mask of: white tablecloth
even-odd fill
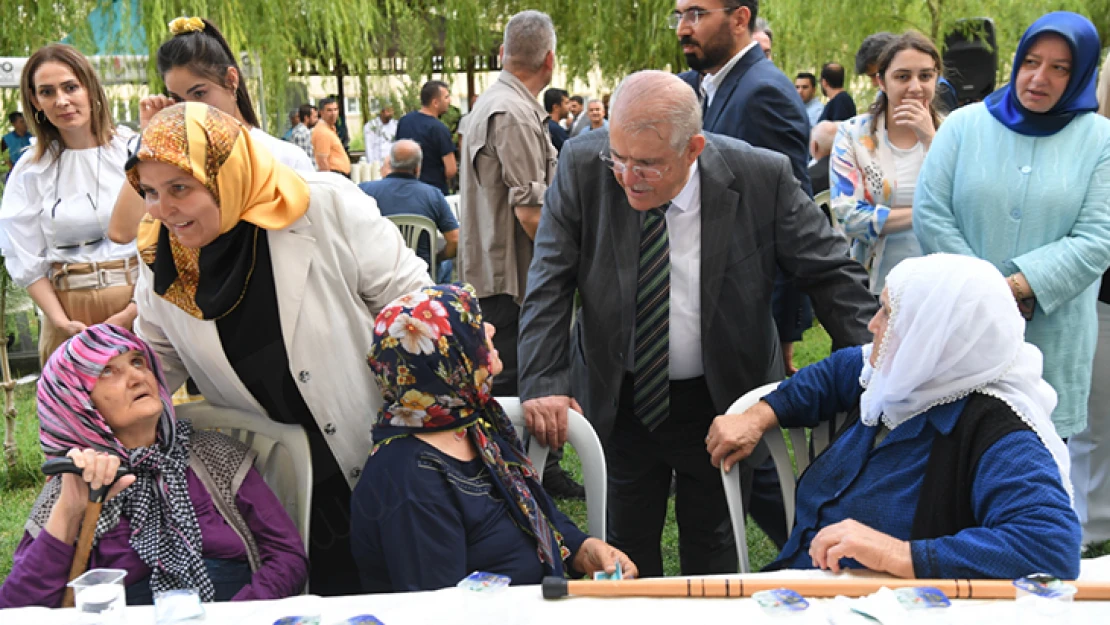
[[[520,586],[493,593],[476,593],[453,588],[432,592],[326,598],[303,596],[276,601],[208,604],[206,623],[237,625],[270,625],[283,616],[320,614],[322,625],[329,625],[360,614],[373,614],[386,625],[541,625],[627,624],[638,623],[683,624],[795,624],[834,625],[874,624],[848,611],[843,600],[811,600],[811,608],[784,622],[783,617],[768,615],[752,599],[729,599],[569,598],[545,602],[538,586]],[[956,624],[1067,623],[1103,625],[1110,621],[1110,602],[1075,602],[1067,607],[1071,613],[1049,617],[1037,616],[1013,601],[953,601],[952,607],[931,613],[927,622],[908,612],[903,622],[951,623]],[[0,625],[75,625],[83,621],[73,610],[26,609],[0,610]],[[1084,562],[1082,579],[1110,580],[1110,556]],[[153,607],[127,607],[127,625],[154,625]],[[832,576],[827,573],[812,571],[786,571],[769,575],[787,578]]]

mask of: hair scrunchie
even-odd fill
[[[199,32],[205,30],[205,25],[202,19],[197,17],[179,17],[169,22],[168,26],[172,35],[176,36],[192,32]]]

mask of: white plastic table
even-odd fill
[[[654,598],[569,598],[545,602],[538,586],[521,586],[485,594],[451,588],[433,592],[369,595],[329,598],[302,596],[275,601],[208,604],[206,623],[237,625],[270,625],[284,616],[320,614],[322,625],[329,625],[360,614],[373,614],[386,625],[486,625],[564,625],[653,623],[775,625],[785,622],[779,617],[768,615],[752,599]],[[1049,618],[1032,614],[1013,601],[953,601],[953,606],[945,610],[944,619],[928,622],[957,624],[1064,623],[1103,625],[1110,621],[1110,602],[1075,602],[1069,606],[1070,614]],[[794,624],[836,625],[869,624],[874,623],[851,613],[838,600],[810,600],[811,608],[786,622]],[[76,625],[83,622],[75,611],[37,608],[0,611],[0,625]],[[1084,562],[1082,579],[1110,580],[1110,556]],[[127,625],[154,625],[154,613],[151,606],[128,607]],[[766,575],[788,578],[832,576],[814,571],[785,571]]]

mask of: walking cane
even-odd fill
[[[541,585],[544,599],[554,599],[571,596],[616,597],[749,597],[756,592],[781,588],[788,588],[806,597],[865,596],[876,592],[884,586],[893,589],[904,587],[936,587],[953,599],[1015,599],[1015,587],[1009,580],[863,578],[816,579],[750,578],[666,578],[590,581],[577,581],[554,577],[546,577]],[[1110,600],[1110,582],[1067,581],[1077,588],[1076,600]]]
[[[88,501],[81,527],[74,558],[72,562],[68,581],[72,581],[81,575],[86,571],[96,528],[106,495],[112,484],[130,472],[121,465],[113,482],[96,489],[89,489]],[[71,473],[79,476],[83,474],[83,469],[77,467],[69,457],[48,460],[42,465],[43,475],[50,476]],[[62,607],[75,607],[75,598],[73,588],[67,586],[63,599]]]

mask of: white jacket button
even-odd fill
[[[300,382],[305,383],[309,382],[311,378],[310,373],[306,370],[301,370],[298,375]]]

